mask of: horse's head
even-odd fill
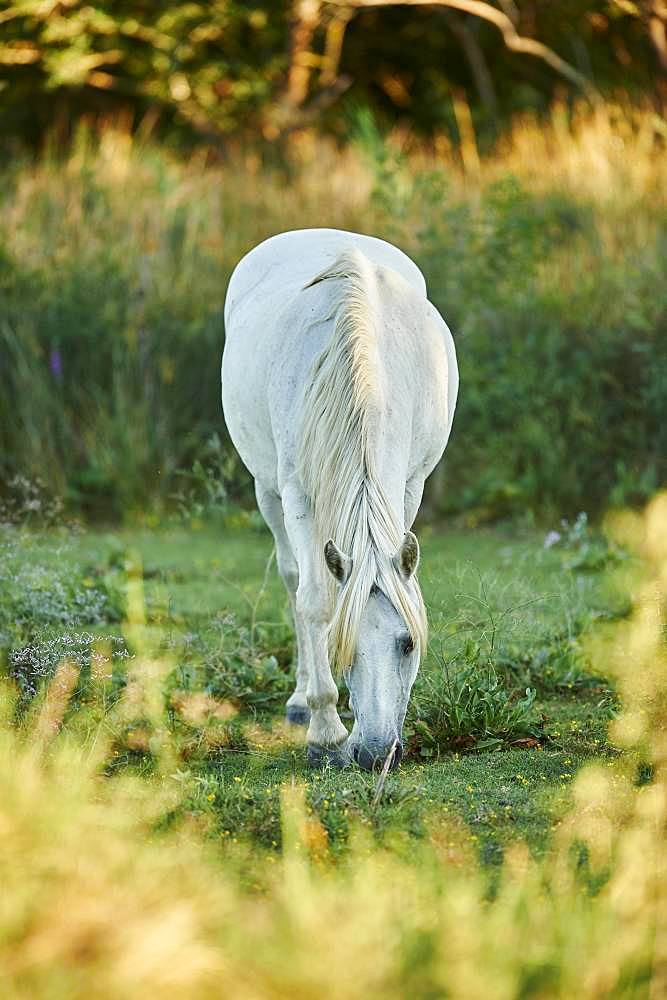
[[[379,586],[373,586],[360,618],[356,651],[352,665],[344,671],[355,720],[348,744],[349,755],[365,770],[382,767],[393,748],[390,768],[397,767],[402,755],[401,734],[410,694],[419,667],[420,653],[403,616]],[[415,575],[419,559],[419,547],[415,535],[408,531],[399,550],[393,558],[393,568],[410,602],[422,606]],[[325,548],[326,564],[333,575],[343,587],[352,572],[352,561],[330,541]]]

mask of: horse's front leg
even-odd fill
[[[306,699],[311,715],[307,735],[309,764],[320,764],[328,760],[341,767],[348,762],[346,747],[348,733],[337,712],[338,690],[329,665],[327,634],[329,619],[328,595],[324,554],[318,551],[311,513],[307,500],[295,484],[286,486],[282,496],[285,525],[298,565],[298,584],[295,602],[295,614],[299,631],[303,639],[303,653],[307,659],[307,684]]]
[[[327,635],[328,619],[322,609],[321,591],[300,585],[297,594],[297,614],[300,618],[311,650],[306,698],[311,715],[307,734],[309,763],[316,766],[328,761],[337,766],[344,766],[350,761],[346,750],[349,733],[339,718],[337,709],[338,689],[329,667]]]

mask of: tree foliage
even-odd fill
[[[665,91],[667,5],[661,0],[634,3],[629,0],[503,0],[497,4],[457,0],[402,0],[275,0],[271,3],[217,0],[207,3],[159,0],[21,0],[0,10],[0,126],[3,136],[37,144],[55,122],[64,127],[82,117],[124,113],[133,124],[187,140],[198,135],[217,145],[233,134],[276,140],[294,129],[312,124],[343,131],[349,104],[370,104],[389,121],[406,121],[423,132],[457,130],[456,101],[462,99],[471,107],[476,130],[494,135],[506,117],[517,110],[545,107],[558,91],[581,89],[582,82],[603,91],[647,92],[657,101]]]

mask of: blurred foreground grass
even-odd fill
[[[96,136],[82,131],[70,150],[3,164],[0,191],[0,347],[7,361],[0,411],[0,475],[6,485],[19,476],[43,479],[50,494],[63,496],[69,508],[100,517],[127,518],[139,509],[172,507],[202,482],[196,470],[213,469],[222,491],[237,499],[248,491],[247,479],[226,439],[219,405],[219,364],[223,341],[222,309],[227,278],[241,255],[264,238],[286,229],[323,225],[372,233],[396,242],[422,265],[432,298],[454,330],[463,386],[445,468],[431,483],[427,501],[433,511],[466,511],[471,523],[527,512],[551,517],[644,502],[666,479],[667,296],[665,123],[655,114],[606,105],[594,113],[555,106],[550,123],[517,120],[493,156],[461,166],[458,153],[442,141],[425,150],[403,133],[384,139],[366,113],[357,115],[352,146],[342,150],[305,135],[294,140],[284,164],[262,163],[256,152],[234,155],[220,166],[195,155],[186,162],[111,126]]]
[[[433,624],[433,640],[445,661],[472,640],[484,650],[493,634],[493,667],[508,692],[530,680],[542,714],[539,738],[501,744],[497,752],[443,749],[424,759],[416,743],[407,764],[384,784],[358,771],[307,773],[299,735],[281,726],[290,633],[283,596],[269,566],[269,538],[246,523],[192,531],[170,526],[117,533],[3,530],[0,617],[9,674],[32,665],[34,698],[3,681],[0,761],[0,989],[5,997],[288,996],[513,998],[518,997],[660,997],[665,987],[665,605],[667,505],[663,496],[644,517],[616,519],[618,540],[641,551],[644,565],[579,528],[546,550],[538,536],[499,531],[423,533],[424,588]],[[422,676],[433,679],[444,662],[429,658]],[[629,587],[636,591],[632,617],[622,617]],[[625,571],[616,584],[600,569],[616,565]]]

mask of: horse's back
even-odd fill
[[[376,237],[332,229],[310,229],[285,232],[269,238],[254,248],[240,260],[230,279],[225,304],[226,336],[232,336],[246,324],[237,323],[237,319],[248,319],[254,314],[260,316],[267,307],[273,312],[281,308],[318,274],[332,265],[341,252],[355,246],[373,263],[390,268],[401,276],[418,292],[426,296],[425,280],[417,265],[402,251],[393,245]]]
[[[384,378],[397,388],[381,421],[393,457],[386,461],[396,466],[396,476],[404,464],[408,475],[415,467],[429,473],[445,446],[451,424],[457,391],[456,358],[451,333],[435,308],[427,301],[425,280],[415,263],[397,247],[377,238],[335,230],[319,229],[282,233],[257,246],[241,260],[230,279],[225,306],[226,339],[222,373],[224,414],[233,443],[254,478],[280,493],[281,483],[293,468],[301,432],[303,394],[312,377],[313,364],[330,342],[341,295],[339,281],[321,280],[312,286],[313,279],[330,270],[346,250],[357,249],[370,264],[369,292],[381,321],[379,328],[383,349]],[[403,462],[394,461],[399,438],[404,452]]]

